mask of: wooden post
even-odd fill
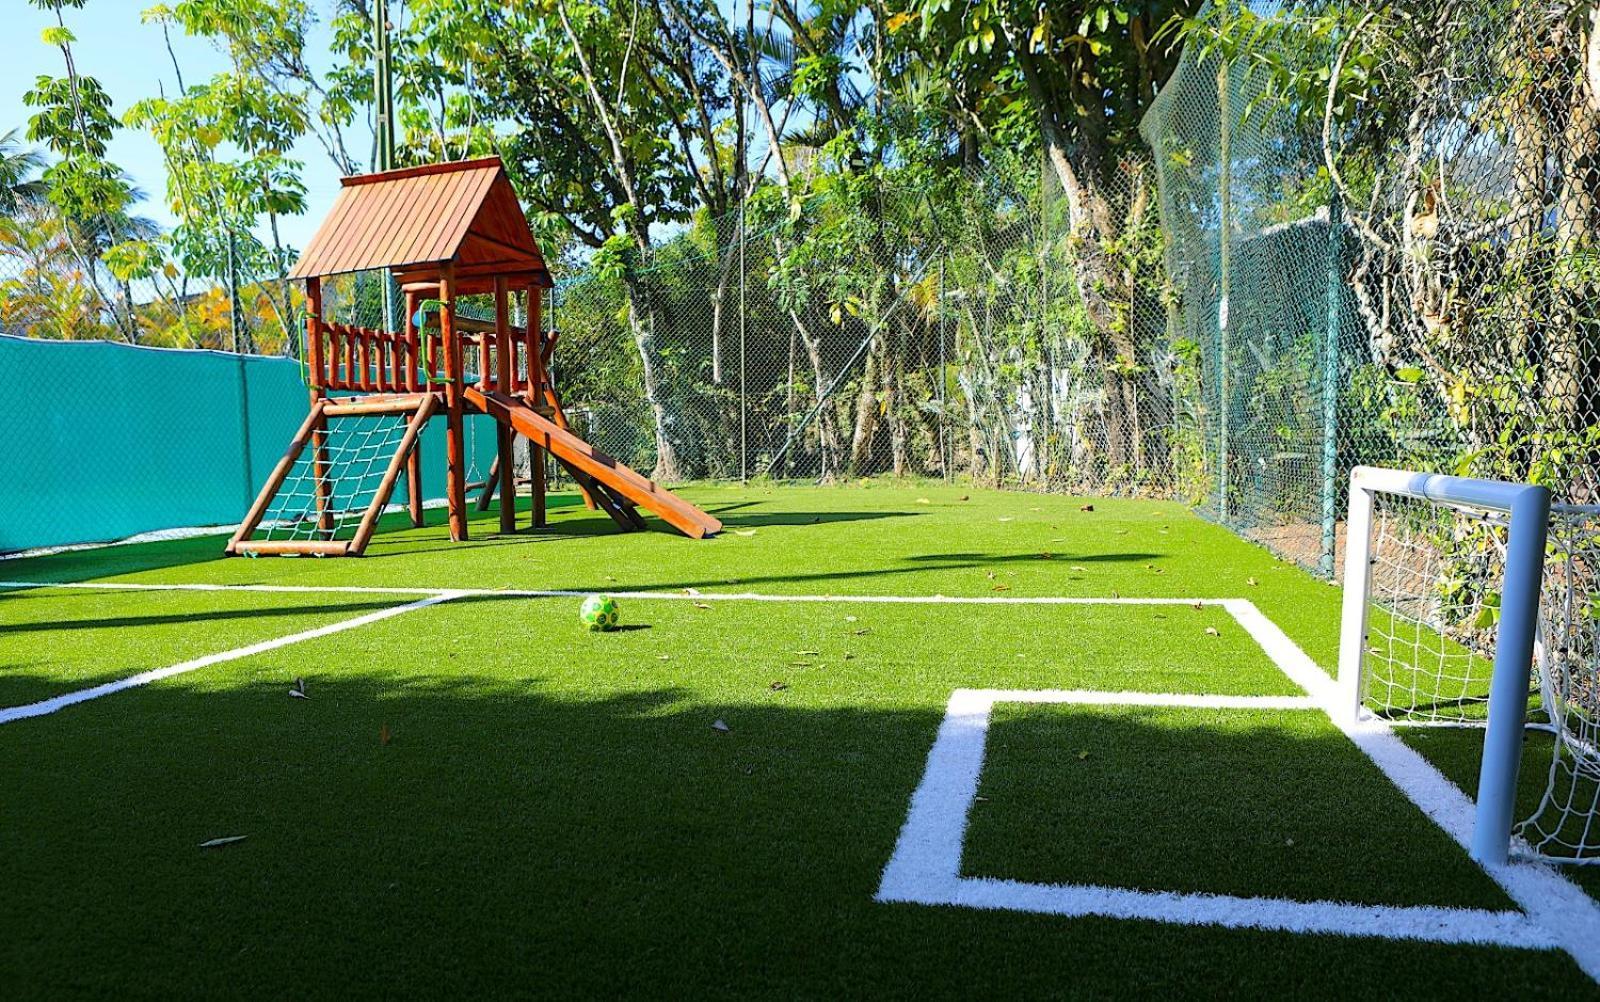
[[[311,437],[319,530],[330,535],[333,531],[332,492],[328,451],[327,420],[321,413],[321,402],[325,394],[324,385],[327,381],[320,378],[320,369],[322,361],[322,298],[320,277],[312,277],[307,280],[307,324],[313,362],[313,384],[310,391],[315,420]]]
[[[456,285],[453,262],[445,262],[440,269],[440,324],[445,360],[447,419],[447,494],[451,537],[454,542],[468,539],[468,519],[466,503],[464,418],[463,405],[464,362],[461,343],[454,324],[455,294]]]
[[[414,292],[407,292],[405,298],[405,372],[402,385],[413,391],[427,389],[431,394],[431,387],[424,387],[418,371],[423,362],[418,329],[415,317],[418,307],[418,295]],[[422,443],[419,436],[410,452],[407,461],[407,495],[409,512],[413,526],[420,527],[424,524],[423,495]]]
[[[541,357],[542,289],[536,284],[530,284],[526,290],[526,303],[529,394],[530,403],[537,407],[542,396],[545,379]],[[533,528],[539,529],[547,526],[545,459],[544,450],[529,438],[530,487]]]
[[[509,394],[512,389],[512,371],[514,367],[515,347],[509,321],[509,292],[506,278],[496,275],[494,282],[495,320],[496,388],[502,393]],[[497,463],[500,503],[500,532],[513,534],[516,530],[516,499],[515,466],[513,450],[514,437],[511,427],[496,421]],[[483,378],[487,382],[488,376],[486,371]]]
[[[307,347],[309,371],[309,381],[313,406],[322,395],[326,381],[322,323],[320,314],[322,305],[320,279],[314,277],[307,279],[306,289],[307,311]]]

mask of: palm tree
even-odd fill
[[[0,135],[0,215],[12,215],[22,206],[39,201],[45,196],[46,187],[37,175],[45,163],[38,151],[22,147],[17,128]]]

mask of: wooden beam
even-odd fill
[[[297,554],[331,556],[344,556],[348,554],[349,546],[348,541],[276,540],[241,542],[236,549],[240,553],[254,553],[260,555],[274,555]]]
[[[514,533],[516,529],[516,502],[514,436],[509,426],[496,421],[497,470],[491,472],[491,481],[498,474],[500,499],[499,520],[501,533]],[[494,290],[496,382],[502,393],[512,392],[512,367],[514,363],[515,349],[509,318],[509,287],[505,277],[496,277]],[[537,511],[539,500],[536,491],[535,506]]]
[[[462,542],[468,538],[468,521],[466,504],[464,423],[463,410],[464,369],[460,339],[454,325],[455,301],[455,282],[452,265],[447,264],[442,267],[440,275],[441,308],[439,316],[445,359],[447,415],[447,493],[451,539]]]
[[[322,410],[326,417],[335,417],[387,415],[413,412],[421,406],[424,399],[431,399],[434,395],[422,393],[399,396],[384,396],[353,399],[348,402],[330,400]]]
[[[406,373],[403,385],[412,390],[419,390],[422,385],[422,377],[419,370],[424,364],[418,327],[415,319],[418,308],[418,296],[414,293],[406,293],[405,337],[406,341]],[[420,527],[424,524],[424,498],[422,444],[420,436],[407,458],[407,492],[408,508],[413,526]]]
[[[306,326],[307,346],[311,394],[314,401],[323,394],[321,388],[325,385],[326,377],[324,370],[325,359],[323,345],[322,305],[321,278],[313,277],[306,280],[306,305],[307,311]]]

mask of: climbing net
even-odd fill
[[[376,496],[385,471],[406,431],[409,414],[350,417],[329,422],[321,461],[314,443],[306,446],[274,498],[256,535],[261,540],[303,541],[349,539]]]

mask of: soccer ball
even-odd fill
[[[620,618],[618,603],[612,597],[604,595],[590,595],[584,600],[580,612],[580,620],[589,631],[607,631],[613,629],[618,625]]]

